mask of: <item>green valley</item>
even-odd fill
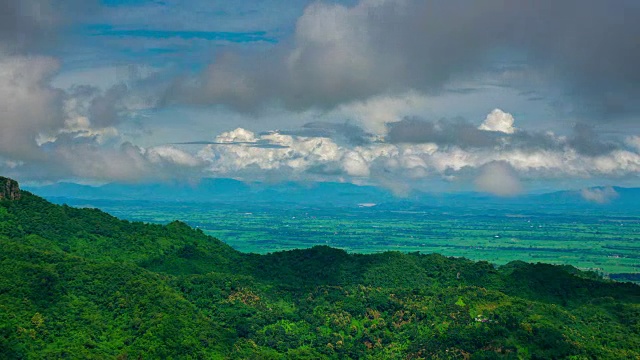
[[[640,215],[635,212],[617,213],[595,208],[591,211],[555,211],[541,207],[533,208],[520,205],[511,208],[469,206],[465,207],[424,206],[388,203],[373,207],[343,206],[328,206],[292,204],[166,202],[63,199],[55,199],[78,206],[98,207],[118,217],[135,221],[163,224],[179,219],[225,242],[239,251],[265,254],[270,252],[306,248],[318,245],[325,245],[356,253],[377,253],[387,251],[434,253],[490,262],[502,265],[516,260],[574,266],[584,270],[593,271],[615,278],[635,279],[640,270]]]
[[[324,246],[259,255],[239,252],[221,241],[178,221],[160,225],[120,220],[99,210],[56,205],[25,191],[19,200],[0,200],[0,357],[8,359],[70,358],[169,359],[361,359],[484,359],[491,358],[522,359],[570,358],[575,359],[628,359],[640,357],[640,286],[604,280],[595,272],[584,272],[572,267],[513,261],[498,267],[491,264],[433,254],[386,252],[364,255]]]

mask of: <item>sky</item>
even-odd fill
[[[31,184],[70,181],[85,183],[197,182],[206,177],[233,178],[251,182],[326,181],[383,186],[401,196],[412,191],[480,191],[502,196],[553,189],[580,188],[598,185],[640,187],[640,3],[636,0],[476,0],[351,0],[347,1],[267,0],[224,1],[218,0],[0,0],[0,173]]]

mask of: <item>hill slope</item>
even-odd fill
[[[0,331],[0,358],[194,358],[270,359],[361,358],[397,359],[444,358],[640,358],[640,286],[606,281],[573,268],[516,262],[497,268],[488,263],[431,255],[388,253],[362,256],[323,246],[259,256],[239,253],[220,241],[178,222],[162,226],[122,221],[98,210],[54,205],[25,191],[18,201],[0,201]]]

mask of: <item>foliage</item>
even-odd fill
[[[430,254],[388,252],[370,255],[351,254],[325,246],[260,255],[239,253],[223,243],[177,221],[164,226],[119,220],[98,210],[53,205],[24,191],[21,200],[0,203],[0,358],[70,358],[301,359],[383,359],[588,358],[611,359],[640,358],[640,287],[629,283],[615,283],[570,267],[514,262],[496,269],[492,264]]]

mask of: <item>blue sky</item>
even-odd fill
[[[141,182],[197,180],[203,177],[232,177],[248,181],[342,181],[390,187],[400,194],[412,188],[458,191],[471,189],[504,195],[544,189],[600,185],[640,186],[639,68],[640,5],[635,1],[540,1],[533,4],[518,0],[507,6],[497,0],[467,1],[369,0],[335,1],[280,0],[226,1],[111,1],[1,0],[0,37],[0,106],[5,114],[0,123],[0,172],[26,181]],[[180,143],[201,142],[199,146]]]

